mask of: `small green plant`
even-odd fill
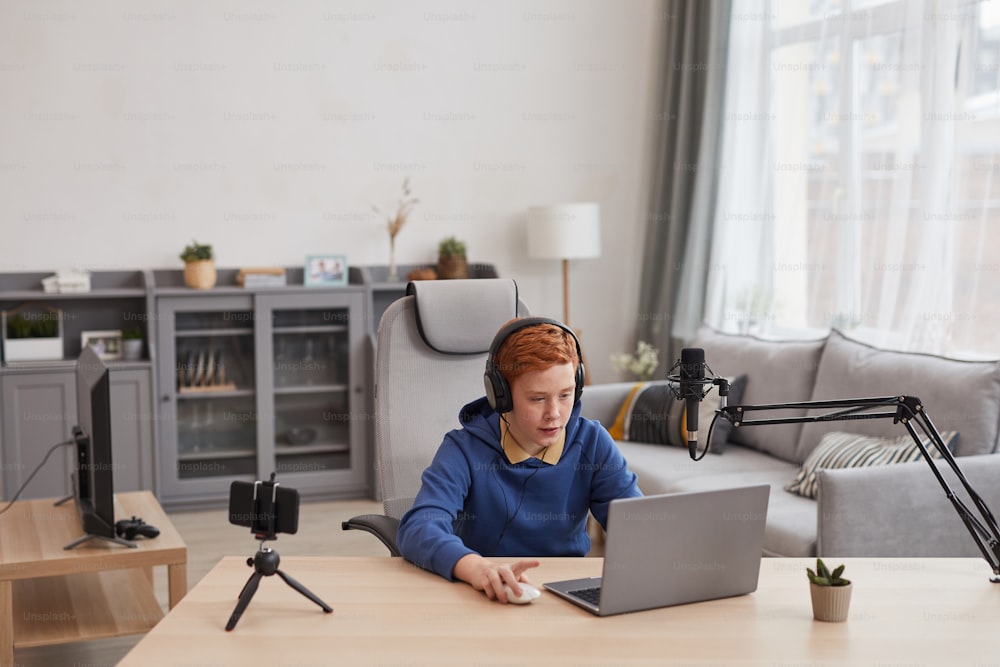
[[[819,586],[846,586],[850,584],[850,580],[846,579],[841,576],[845,570],[845,565],[841,564],[831,572],[820,558],[817,558],[816,569],[814,572],[811,568],[807,568],[807,575],[810,581]]]
[[[199,244],[196,240],[192,240],[191,244],[186,246],[179,257],[185,262],[189,262],[207,260],[213,259],[213,252],[212,245],[208,244]]]
[[[460,241],[455,236],[451,236],[439,242],[438,253],[440,258],[448,259],[453,257],[462,258],[466,258],[466,246],[464,242]]]
[[[58,337],[59,333],[58,321],[56,315],[40,314],[33,314],[29,315],[16,315],[7,319],[7,339],[50,338]]]
[[[140,340],[143,338],[142,329],[139,327],[132,327],[130,328],[123,329],[122,334],[122,340]]]

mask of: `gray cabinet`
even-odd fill
[[[154,489],[154,407],[152,403],[153,367],[156,345],[149,335],[151,274],[140,271],[92,271],[90,288],[87,292],[45,293],[40,282],[52,272],[0,273],[0,310],[13,314],[28,308],[58,316],[61,338],[48,360],[24,360],[11,357],[5,340],[0,377],[0,467],[3,499],[10,499],[40,462],[51,446],[70,439],[72,426],[76,424],[75,365],[84,332],[138,329],[146,340],[147,357],[139,361],[107,361],[111,372],[114,472],[115,491]],[[70,489],[69,473],[72,462],[71,446],[55,452],[26,488],[21,497],[31,498],[69,495]]]
[[[273,471],[281,483],[312,497],[356,497],[369,494],[368,457],[367,383],[365,344],[365,290],[358,285],[339,288],[285,288],[261,290],[215,290],[201,294],[176,292],[158,296],[156,305],[158,334],[159,497],[167,506],[226,500],[232,480],[268,479]]]
[[[3,405],[2,451],[3,498],[9,500],[42,461],[51,446],[70,440],[72,428],[77,422],[74,364],[68,363],[57,367],[5,369],[0,376],[0,393]],[[153,489],[153,444],[151,386],[151,373],[148,364],[110,364],[112,418],[113,474],[115,492]],[[70,479],[73,451],[70,445],[53,453],[22,493],[21,498],[63,497],[71,493]]]

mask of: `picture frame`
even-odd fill
[[[91,345],[102,360],[119,360],[123,358],[123,353],[122,330],[95,330],[81,332],[81,349]]]
[[[304,272],[304,284],[311,287],[318,286],[342,286],[347,284],[348,278],[348,264],[346,255],[334,254],[326,255],[310,255],[306,257]]]

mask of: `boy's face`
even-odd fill
[[[575,387],[575,376],[573,363],[566,363],[543,370],[527,372],[516,378],[510,386],[514,409],[508,414],[510,431],[519,444],[533,456],[558,440],[573,408]]]

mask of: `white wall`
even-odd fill
[[[535,204],[598,200],[602,207],[603,257],[571,264],[571,320],[582,332],[594,380],[616,379],[606,357],[633,344],[640,253],[650,177],[662,12],[659,0],[571,0],[496,2],[176,1],[4,0],[0,10],[0,271],[180,267],[179,252],[191,238],[214,245],[219,266],[298,265],[309,252],[345,253],[353,265],[387,263],[389,238],[370,205],[391,209],[406,176],[421,201],[396,241],[399,263],[434,261],[437,242],[453,233],[467,242],[471,261],[494,262],[502,275],[516,278],[534,313],[562,317],[559,263],[534,260],[526,256],[525,209]]]

